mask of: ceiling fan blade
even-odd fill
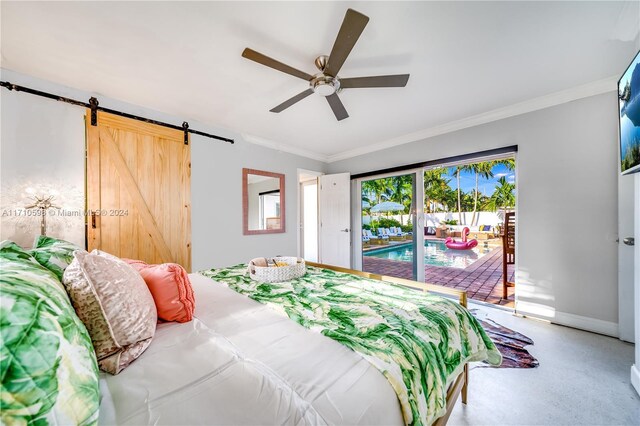
[[[324,73],[329,75],[335,77],[338,73],[355,44],[369,21],[368,17],[352,9],[348,9],[330,54]]]
[[[410,76],[409,74],[404,74],[400,75],[393,75],[379,76],[361,77],[340,79],[340,88],[366,88],[389,87],[405,87]]]
[[[282,111],[300,101],[305,98],[314,93],[312,89],[310,88],[296,95],[277,106],[270,110],[270,112],[278,113]]]
[[[349,116],[344,106],[336,93],[326,97],[326,98],[338,121],[342,120],[349,117]]]
[[[309,81],[313,78],[312,75],[303,72],[280,62],[260,53],[253,50],[249,48],[245,48],[243,52],[242,51],[242,56],[246,58],[266,66],[302,79],[308,81]]]

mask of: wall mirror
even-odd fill
[[[242,180],[243,190],[243,231],[244,235],[279,233],[285,232],[285,193],[284,174],[274,173],[265,171],[243,168],[243,176]]]

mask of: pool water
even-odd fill
[[[493,249],[490,247],[485,247],[482,243],[478,246],[470,250],[455,250],[449,249],[445,246],[444,241],[434,240],[424,240],[425,250],[425,265],[440,266],[458,268],[465,268],[484,256]],[[363,253],[364,256],[393,260],[398,261],[413,262],[413,244],[403,244],[370,251]]]

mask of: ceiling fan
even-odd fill
[[[314,93],[325,96],[338,121],[345,119],[349,116],[337,94],[343,89],[353,88],[396,87],[405,87],[409,78],[409,74],[345,78],[340,78],[338,74],[349,54],[369,21],[368,17],[352,9],[348,9],[332,49],[330,55],[321,55],[315,59],[315,64],[320,72],[312,75],[296,69],[271,58],[249,48],[244,49],[242,56],[253,61],[310,82],[310,88],[296,95],[270,110],[271,112],[278,113],[291,106]]]

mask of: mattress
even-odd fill
[[[402,425],[403,419],[397,396],[387,380],[378,370],[356,353],[332,339],[307,330],[280,313],[199,274],[190,274],[196,301],[195,319],[187,324],[165,323],[159,325],[152,344],[142,356],[117,376],[103,375],[101,379],[102,397],[100,413],[100,424],[301,424]]]

